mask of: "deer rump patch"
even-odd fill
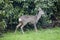
[[[20,19],[19,17],[19,21],[22,21],[21,17]]]

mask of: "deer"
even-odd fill
[[[44,13],[44,12],[39,6],[38,12],[39,10],[38,14],[34,15],[23,15],[20,17],[19,18],[19,23],[16,27],[15,33],[16,31],[20,26],[21,30],[21,31],[24,35],[24,32],[23,27],[28,23],[30,23],[34,25],[34,28],[37,33],[37,29],[36,25],[41,17]]]

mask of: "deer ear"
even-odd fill
[[[38,10],[41,10],[40,6]]]

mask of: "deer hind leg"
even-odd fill
[[[16,27],[15,32],[15,34],[17,30],[21,25],[21,23],[19,23]]]
[[[35,30],[37,33],[37,28],[35,23],[34,26]]]
[[[28,23],[24,23],[21,27],[21,30],[24,35],[23,27]]]

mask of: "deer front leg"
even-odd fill
[[[34,26],[35,30],[37,33],[37,28],[35,23]]]
[[[16,27],[15,32],[15,34],[17,30],[21,25],[21,23],[19,23]]]

